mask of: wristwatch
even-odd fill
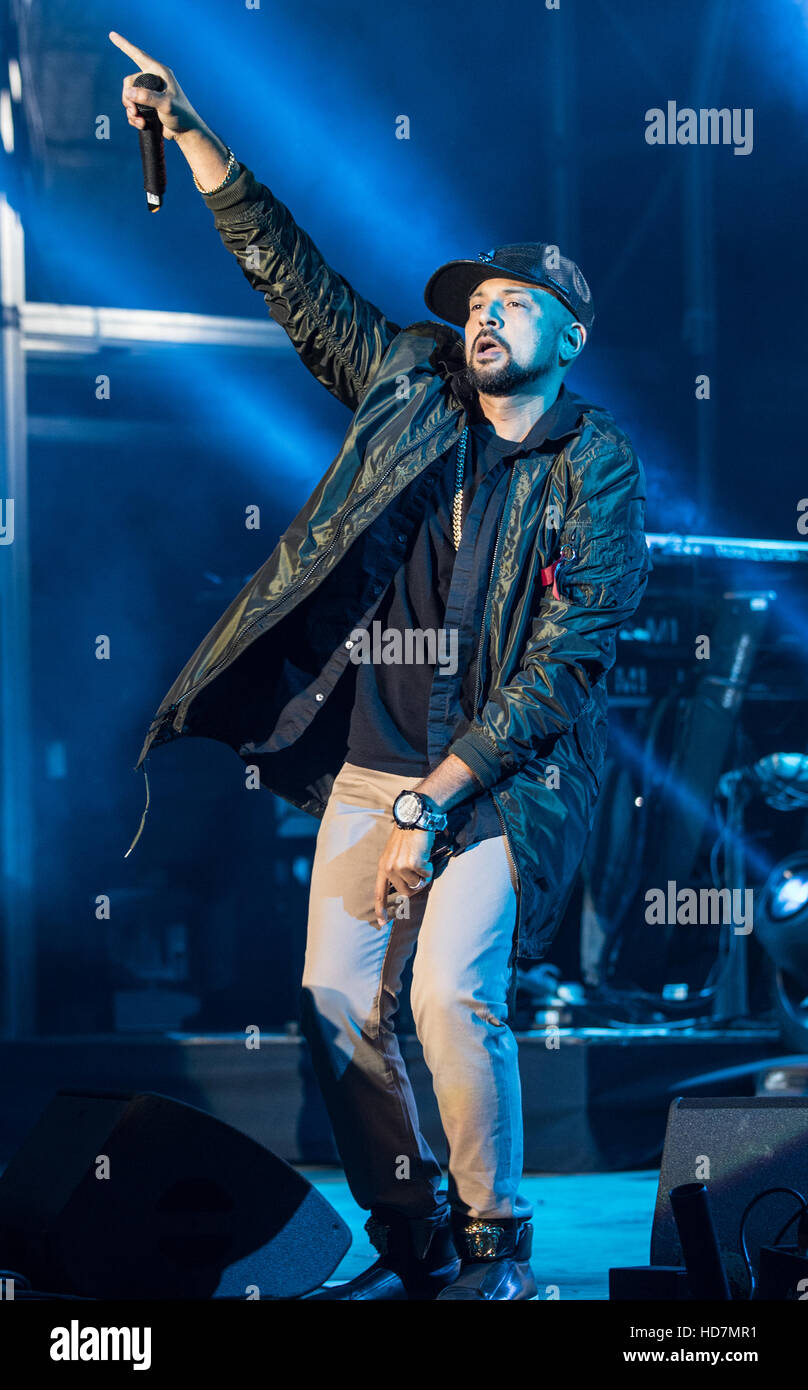
[[[396,798],[393,805],[393,816],[396,823],[401,829],[420,829],[437,832],[447,829],[447,814],[435,808],[429,800],[418,792],[406,790],[401,792]]]

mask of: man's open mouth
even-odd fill
[[[486,358],[493,356],[503,351],[502,346],[490,337],[485,337],[477,341],[476,352],[479,357]]]

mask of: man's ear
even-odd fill
[[[587,333],[585,327],[579,322],[573,321],[563,327],[559,341],[559,353],[561,365],[568,366],[577,358],[585,345]]]

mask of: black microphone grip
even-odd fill
[[[151,212],[158,211],[162,204],[162,198],[166,188],[166,171],[162,125],[156,111],[151,107],[136,103],[137,111],[146,120],[146,128],[138,131],[147,203]],[[131,84],[159,92],[165,90],[166,84],[163,78],[153,73],[139,73]]]

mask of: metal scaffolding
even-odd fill
[[[91,354],[110,348],[179,345],[222,346],[276,352],[289,349],[288,339],[278,324],[268,321],[178,313],[25,302],[24,235],[20,217],[4,194],[0,194],[0,293],[2,297],[2,386],[0,403],[0,687],[0,1037],[17,1038],[33,1034],[36,1026],[34,907],[36,868],[33,815],[35,754],[31,707],[31,622],[28,448],[29,429],[26,382],[29,360],[37,356]]]

